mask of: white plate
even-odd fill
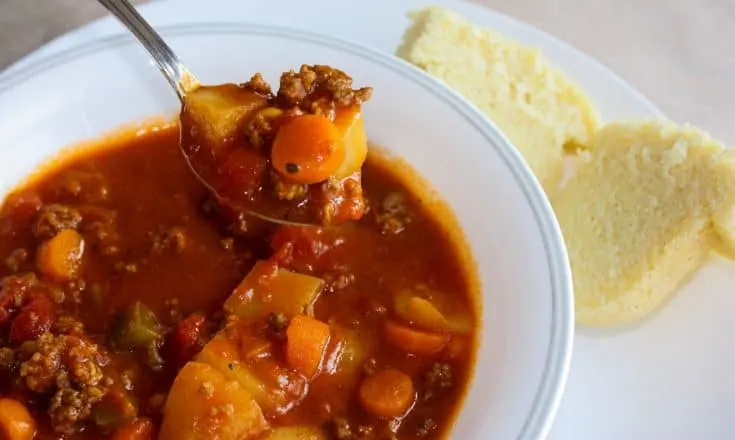
[[[735,321],[731,316],[735,303],[732,287],[735,283],[735,272],[727,263],[713,262],[688,283],[664,309],[638,327],[613,334],[600,334],[578,329],[570,377],[565,397],[550,438],[562,440],[677,439],[735,439],[735,424],[731,421],[735,406]],[[142,10],[156,24],[231,22],[252,22],[288,25],[327,33],[359,41],[391,53],[395,49],[408,22],[405,15],[408,10],[429,3],[421,0],[392,0],[388,2],[361,0],[320,0],[320,8],[314,8],[311,2],[296,0],[249,0],[245,2],[208,1],[205,9],[201,0],[153,3]],[[451,7],[474,21],[494,28],[520,41],[541,47],[549,58],[562,68],[588,91],[607,120],[660,115],[659,109],[607,69],[565,44],[529,26],[492,11],[463,2],[434,1]],[[14,69],[53,53],[92,39],[121,32],[119,25],[111,20],[102,20],[69,34],[23,60]]]

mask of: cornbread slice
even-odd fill
[[[584,92],[560,71],[548,63],[539,49],[521,45],[492,30],[473,25],[454,13],[442,7],[431,7],[410,13],[414,24],[404,33],[404,41],[396,54],[441,80],[464,96],[494,121],[515,145],[548,193],[552,193],[557,189],[563,170],[564,147],[576,148],[587,146],[593,133],[600,123],[597,111]]]
[[[576,173],[551,201],[564,235],[573,273],[577,319],[580,324],[609,325],[627,323],[642,318],[658,307],[690,274],[702,265],[715,242],[726,254],[735,249],[735,165],[733,153],[701,131],[660,120],[609,124],[594,135],[588,159],[578,165]]]

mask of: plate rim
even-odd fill
[[[430,75],[394,55],[348,39],[285,26],[222,22],[203,22],[195,24],[176,24],[156,27],[160,34],[172,37],[194,35],[251,34],[299,39],[364,57],[412,80],[442,100],[480,133],[490,148],[494,148],[511,172],[524,195],[540,231],[549,272],[552,301],[549,340],[543,372],[529,411],[516,438],[522,440],[544,438],[549,434],[559,408],[569,374],[573,348],[574,326],[574,308],[572,275],[561,231],[548,199],[534,175],[519,152],[497,126],[466,99]],[[123,46],[134,46],[138,44],[129,34],[121,33],[87,41],[50,55],[0,76],[0,96],[48,69],[107,50]]]

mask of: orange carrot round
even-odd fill
[[[384,329],[387,339],[397,347],[408,352],[423,355],[431,355],[440,352],[447,344],[450,338],[449,335],[441,333],[435,333],[414,329],[410,327],[390,321],[386,321],[384,325]]]
[[[414,387],[411,379],[407,374],[395,369],[388,368],[379,371],[372,375],[365,378],[360,387],[359,394],[361,404],[366,410],[375,415],[381,417],[399,417],[404,415],[409,410],[415,399]]]
[[[271,155],[273,167],[282,175],[295,183],[311,184],[323,181],[335,173],[342,163],[345,156],[344,145],[341,141],[340,133],[334,123],[326,117],[317,115],[300,115],[286,121],[280,126],[272,146]]]
[[[60,281],[66,281],[75,278],[81,266],[84,249],[84,239],[77,231],[70,229],[66,229],[59,232],[52,238],[42,243],[39,247],[37,252],[36,265],[39,271],[51,277]]]
[[[2,398],[0,401],[0,438],[4,438],[10,440],[30,440],[35,436],[36,430],[36,425],[35,421],[25,406],[16,400],[9,398]]]

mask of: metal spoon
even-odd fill
[[[100,4],[113,14],[136,38],[149,54],[176,93],[183,106],[187,95],[202,85],[161,37],[127,0],[98,0]],[[195,169],[191,167],[198,179],[224,204],[258,218],[272,223],[296,225],[315,225],[307,222],[287,220],[282,218],[278,218],[255,211],[245,206],[240,202],[235,203],[231,200],[221,197],[217,192]]]
[[[133,34],[150,55],[182,102],[187,93],[199,87],[200,83],[186,66],[181,62],[177,56],[161,37],[148,23],[127,0],[97,0],[112,14]]]

